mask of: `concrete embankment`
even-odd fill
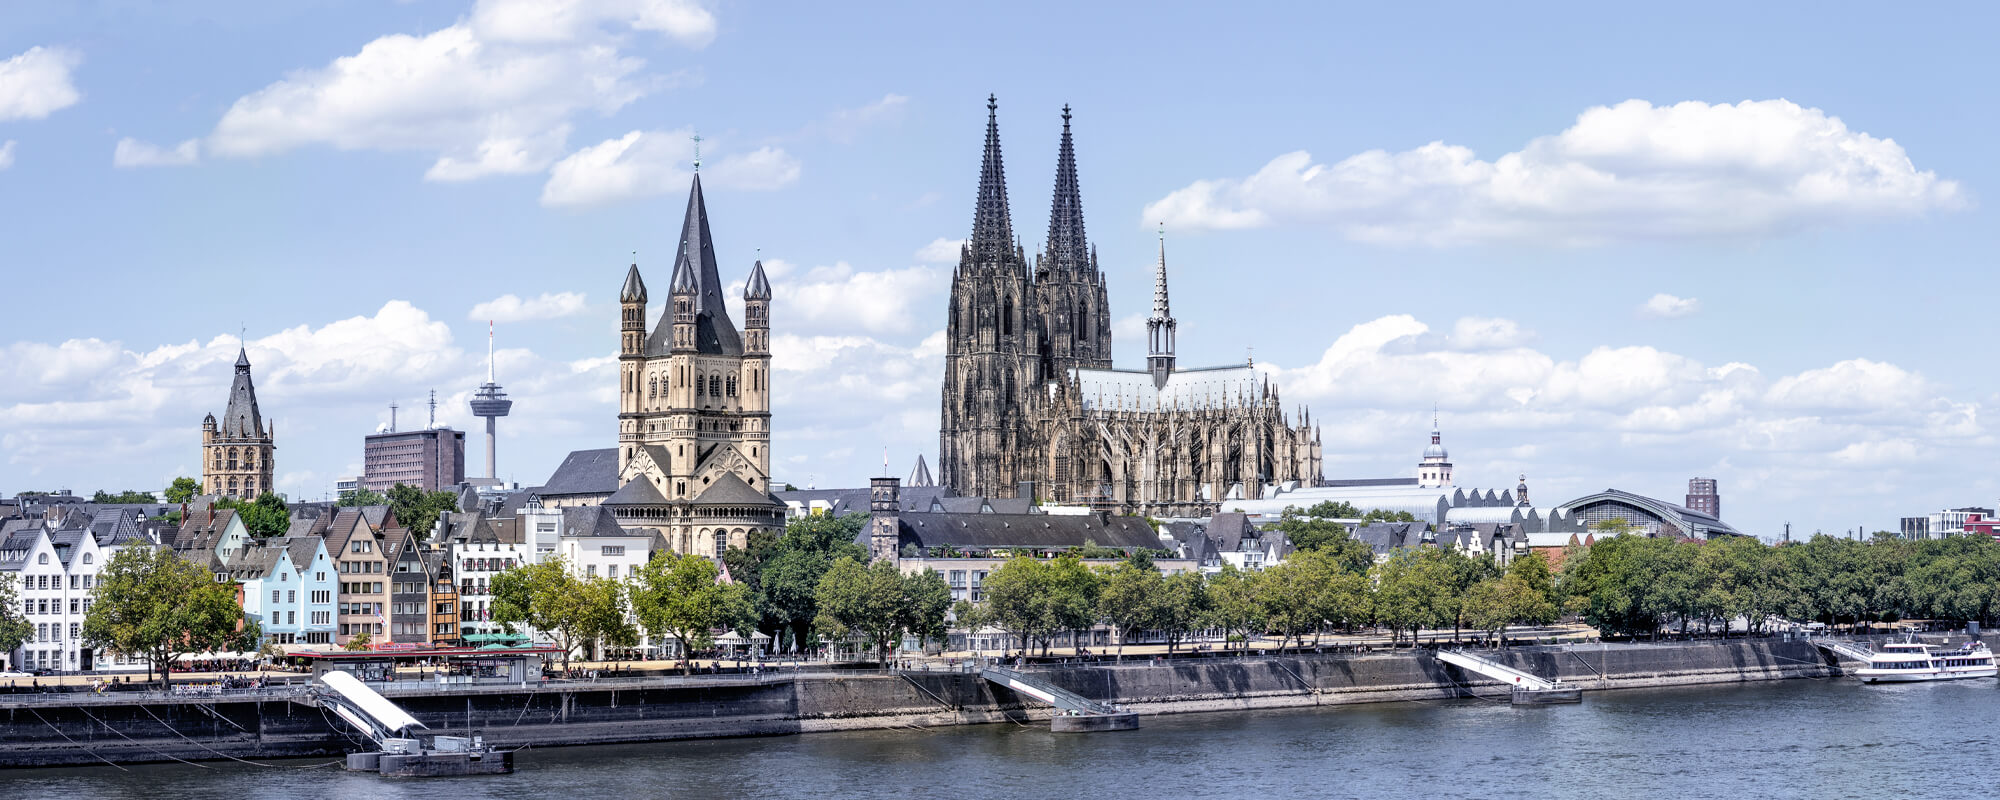
[[[474,730],[497,746],[552,746],[789,734],[857,729],[917,727],[1047,719],[1048,709],[969,673],[810,673],[628,680],[605,683],[458,687],[394,686],[386,694],[437,732]],[[124,697],[109,695],[0,696],[0,767],[333,755],[360,748],[337,721],[317,707],[279,697]],[[1147,713],[1177,713],[1493,695],[1506,689],[1417,653],[1389,653],[1240,658],[1222,657],[1031,669],[1064,689]],[[1581,646],[1577,648],[1526,648],[1485,654],[1521,669],[1595,689],[1824,677],[1838,670],[1813,647],[1799,642],[1756,641],[1714,644]]]

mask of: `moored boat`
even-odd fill
[[[1854,672],[1863,683],[1912,682],[1993,677],[2000,672],[1993,653],[1982,641],[1968,640],[1956,649],[1944,650],[1919,641],[1913,640],[1886,644],[1879,650],[1872,651],[1866,665]]]

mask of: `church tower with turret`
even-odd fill
[[[267,426],[261,415],[257,401],[246,348],[240,348],[225,415],[219,422],[213,414],[206,415],[202,427],[203,494],[248,500],[273,490],[274,464],[274,424]]]
[[[752,265],[744,291],[746,325],[737,329],[727,311],[699,173],[693,179],[670,282],[668,303],[656,326],[647,329],[647,290],[636,263],[629,267],[620,295],[618,490],[601,504],[614,512],[620,527],[657,530],[675,552],[718,557],[730,547],[743,547],[751,533],[783,529],[783,504],[770,495],[770,322],[771,286],[760,261]]]

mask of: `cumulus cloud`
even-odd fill
[[[1695,298],[1684,298],[1664,293],[1658,293],[1639,306],[1638,312],[1643,316],[1661,319],[1676,319],[1692,315],[1700,310],[1700,301]]]
[[[920,266],[900,269],[860,270],[844,261],[801,271],[783,259],[762,260],[773,289],[774,330],[806,331],[818,334],[912,334],[936,323],[936,309],[943,306],[949,275],[941,270]],[[740,279],[730,287],[732,313],[742,320],[740,301],[742,283]]]
[[[82,61],[81,54],[67,48],[38,46],[0,62],[0,121],[24,119],[42,119],[54,112],[76,104],[82,96],[73,83],[72,72]]]
[[[623,53],[632,32],[653,32],[695,48],[706,44],[715,34],[713,15],[688,0],[483,0],[460,22],[424,35],[393,34],[376,39],[321,68],[301,70],[233,102],[207,139],[208,151],[223,156],[258,157],[309,145],[437,154],[425,177],[433,181],[459,181],[492,175],[540,172],[562,156],[573,116],[587,111],[608,114],[676,80],[673,76],[643,75],[644,60]]]
[[[471,320],[489,320],[495,322],[515,322],[554,319],[582,314],[588,310],[584,294],[576,292],[542,293],[544,294],[525,299],[511,293],[475,305],[469,312],[467,318]]]
[[[966,239],[951,239],[940,237],[916,251],[915,257],[918,263],[933,265],[955,264],[959,261],[963,246],[967,243]]]
[[[693,130],[685,129],[660,131],[632,131],[623,136],[581,149],[555,164],[541,196],[543,206],[592,206],[627,201],[684,189],[692,175],[694,153]],[[780,148],[764,147],[750,152],[733,154],[706,163],[705,184],[711,187],[759,190],[777,189],[797,179],[800,169],[798,162]]]
[[[1249,177],[1199,180],[1145,207],[1141,220],[1185,228],[1236,229],[1291,224],[1329,227],[1356,241],[1450,246],[1494,241],[1587,245],[1618,241],[1776,235],[1846,221],[1915,215],[1963,207],[1967,196],[1956,182],[1917,168],[1897,142],[1850,129],[1837,117],[1781,99],[1716,105],[1692,101],[1658,107],[1639,99],[1585,110],[1572,127],[1486,162],[1467,148],[1438,142],[1399,152],[1369,150],[1328,165],[1302,150],[1278,156]]]
[[[171,149],[164,148],[126,136],[118,142],[114,151],[114,165],[120,167],[150,167],[191,165],[199,162],[199,140],[185,140]]]

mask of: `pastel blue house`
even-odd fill
[[[337,578],[322,536],[285,536],[260,542],[253,539],[229,558],[228,576],[243,585],[243,610],[261,626],[264,644],[332,644],[336,625],[334,612]]]

